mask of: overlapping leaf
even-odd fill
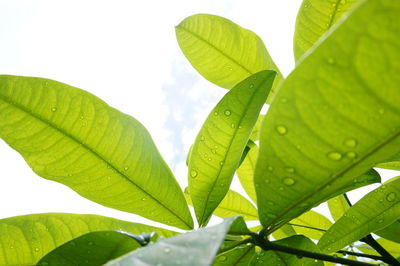
[[[181,190],[171,171],[163,160],[146,129],[135,119],[112,108],[96,97],[82,90],[48,79],[2,75],[0,79],[0,137],[21,154],[33,170],[42,177],[65,184],[83,196],[100,204],[120,210],[135,213],[150,219],[189,230],[193,226],[193,222]]]
[[[311,210],[294,219],[290,223],[295,231],[299,234],[301,234],[313,239],[319,240],[325,232],[333,224],[330,220],[321,214]]]
[[[235,266],[247,266],[252,261],[253,257],[255,254],[255,246],[253,245],[242,245],[227,252],[219,254],[216,258],[213,264],[215,266],[221,266],[225,265],[230,266],[234,265]]]
[[[141,244],[133,237],[126,233],[111,231],[97,231],[88,233],[74,239],[60,246],[53,250],[41,259],[37,264],[39,266],[74,266],[78,265],[93,266],[103,265],[109,261],[125,254],[131,251],[141,247]]]
[[[190,232],[166,239],[160,240],[149,246],[138,249],[121,257],[106,264],[106,266],[145,265],[180,265],[203,266],[211,265],[225,237],[236,217],[224,219],[224,222],[218,225],[206,228],[202,228],[196,231]]]
[[[254,178],[255,166],[259,150],[257,146],[256,145],[252,147],[251,147],[245,158],[241,164],[239,168],[237,168],[236,172],[240,182],[247,194],[253,201],[253,202],[257,202],[256,197],[256,193],[254,185]]]
[[[196,70],[208,80],[221,87],[230,89],[243,80],[251,75],[263,70],[275,70],[278,74],[274,87],[281,81],[282,77],[278,69],[271,58],[263,42],[257,35],[250,31],[239,26],[228,19],[213,15],[205,14],[197,14],[184,19],[176,28],[176,36],[181,50]]]
[[[128,222],[101,216],[93,215],[62,214],[60,213],[50,213],[48,214],[36,214],[9,218],[0,220],[0,247],[0,265],[34,265],[45,255],[52,250],[68,241],[88,232],[107,230],[122,230],[133,234],[137,234],[155,232],[160,236],[169,237],[173,236],[177,233],[171,231],[141,224]]]
[[[391,224],[400,217],[400,178],[381,186],[365,196],[347,211],[324,235],[319,241],[318,246],[325,251],[335,251],[351,243],[360,239],[370,233],[383,228]]]
[[[395,0],[365,1],[322,42],[302,62],[283,83],[263,122],[259,155],[255,175],[255,180],[260,221],[266,226],[292,219],[308,209],[334,196],[354,188],[359,181],[358,177],[379,162],[384,161],[399,153],[400,141],[400,96],[399,92],[400,52],[399,26],[400,2]]]
[[[335,0],[331,1],[325,0],[303,0],[303,1],[296,19],[296,24],[294,38],[294,45],[293,45],[296,61],[317,42],[323,34],[327,32],[336,22],[360,0]]]
[[[345,195],[340,195],[328,200],[328,207],[332,216],[332,217],[335,221],[339,220],[350,207],[350,206],[345,197],[343,196]]]
[[[234,174],[240,161],[242,154],[258,116],[272,85],[275,76],[275,72],[266,70],[258,73],[246,79],[238,84],[226,94],[211,112],[201,129],[196,139],[191,152],[189,163],[189,190],[194,207],[197,219],[200,225],[205,225],[212,213],[223,199],[228,190]]]

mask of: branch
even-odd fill
[[[273,250],[277,251],[291,254],[295,255],[299,257],[306,257],[318,260],[327,261],[344,264],[345,265],[354,265],[356,266],[361,265],[365,265],[370,266],[375,264],[368,263],[337,257],[333,256],[315,252],[308,251],[281,245],[268,241],[258,234],[254,234],[252,238],[254,244],[260,247],[264,250],[268,251],[269,250]]]
[[[384,248],[383,248],[370,234],[359,240],[369,245],[382,256],[382,259],[381,260],[391,265],[398,266],[400,266],[400,262],[398,261]]]
[[[359,257],[363,257],[372,259],[376,260],[380,260],[383,261],[383,257],[374,255],[366,254],[357,252],[342,250],[340,250],[335,253],[339,253],[345,255],[351,255]]]
[[[252,239],[250,238],[246,238],[248,239],[245,239],[234,244],[225,248],[221,248],[218,253],[220,254],[235,248],[235,247],[245,244],[250,243]]]
[[[297,224],[291,223],[286,223],[289,225],[294,226],[301,227],[314,230],[325,232],[328,230],[324,229],[323,229],[309,226]]]

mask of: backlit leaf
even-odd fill
[[[239,168],[237,168],[236,172],[240,182],[247,194],[253,201],[253,202],[257,202],[256,197],[256,193],[254,185],[254,176],[255,166],[259,150],[257,146],[255,145],[250,149],[242,163]]]
[[[138,234],[154,232],[163,237],[170,237],[177,234],[171,231],[141,224],[128,222],[101,216],[93,215],[64,214],[60,213],[49,213],[47,214],[34,214],[30,215],[13,217],[0,220],[0,247],[0,265],[34,265],[45,255],[52,250],[70,240],[89,232],[108,230],[122,230],[134,234]]]
[[[322,236],[326,230],[328,230],[332,223],[330,220],[321,214],[311,210],[290,221],[290,223],[296,232],[312,239],[319,240]]]
[[[343,195],[340,195],[328,200],[328,206],[333,219],[336,221],[340,219],[343,215],[350,207],[350,206],[346,199]]]
[[[276,73],[272,71],[262,71],[241,82],[226,94],[211,112],[202,127],[196,139],[191,152],[189,163],[189,171],[188,175],[189,183],[189,189],[197,219],[200,225],[205,225],[212,213],[223,199],[228,190],[235,172],[239,164],[244,148],[245,148],[252,130],[270,89]]]
[[[400,178],[381,186],[365,196],[347,211],[324,235],[320,240],[318,245],[322,250],[331,252],[336,251],[349,244],[360,239],[370,233],[386,227],[396,221],[400,216]]]
[[[182,192],[171,171],[160,155],[147,130],[135,119],[111,107],[92,94],[65,84],[48,79],[1,75],[0,80],[0,137],[21,154],[35,173],[45,178],[67,185],[81,195],[93,201],[112,208],[137,214],[150,219],[180,228],[189,229],[193,228],[193,222]]]
[[[263,122],[255,179],[259,216],[263,225],[267,226],[288,221],[329,198],[366,184],[364,178],[360,176],[375,165],[399,153],[400,147],[400,98],[399,90],[400,54],[400,22],[398,18],[400,14],[400,2],[396,0],[367,0],[352,12],[328,37],[315,48],[289,76],[282,85]],[[363,184],[358,184],[360,178],[364,179]],[[377,177],[371,176],[372,183]]]
[[[255,254],[255,249],[254,245],[244,245],[233,249],[227,252],[222,253],[217,256],[213,264],[215,266],[220,266],[225,265],[230,266],[234,265],[235,266],[248,266],[250,262]]]

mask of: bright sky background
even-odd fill
[[[174,26],[186,17],[198,13],[208,13],[223,16],[256,33],[262,38],[274,60],[285,76],[293,69],[292,40],[295,18],[301,0],[190,0],[104,1],[0,0],[0,73],[44,77],[54,79],[86,90],[98,96],[112,106],[138,119],[151,133],[160,151],[172,169],[183,189],[187,184],[186,154],[205,118],[226,91],[210,83],[197,74],[180,51],[175,38]],[[137,222],[149,223],[147,220],[135,215],[113,210],[84,199],[66,186],[40,178],[33,173],[21,156],[0,140],[0,218],[33,213],[54,212],[85,213],[99,214]],[[394,176],[394,172],[386,171],[386,178]],[[237,182],[233,186],[235,190],[242,191]],[[359,197],[356,192],[353,197]]]

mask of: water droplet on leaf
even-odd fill
[[[57,107],[52,107],[51,110],[52,112],[56,112],[57,111]]]
[[[191,170],[190,174],[192,178],[198,177],[197,176],[198,174],[196,170]]]
[[[384,220],[382,219],[381,219],[376,222],[380,224],[383,223]]]
[[[291,178],[287,177],[288,178],[284,178],[283,181],[284,184],[290,186],[294,184],[295,184],[295,180]]]
[[[280,125],[276,127],[277,132],[281,135],[283,135],[287,134],[287,130],[288,131],[286,127],[281,125]]]
[[[218,112],[216,110],[214,113],[214,116],[218,116]]]
[[[270,170],[270,173],[273,169],[273,167],[272,166],[268,166],[267,168],[269,172]]]
[[[90,242],[88,242],[89,247],[90,246],[94,244],[91,240]]]
[[[229,110],[225,110],[224,114],[227,116],[230,116],[231,115],[231,111]]]
[[[235,128],[235,124],[233,122],[231,125],[231,128]]]
[[[333,57],[329,57],[328,60],[328,64],[332,64],[331,65],[335,64],[335,59]]]
[[[223,256],[220,256],[218,260],[221,261],[226,261],[227,257],[222,255]]]
[[[286,172],[291,173],[295,173],[295,169],[291,167],[287,167],[285,168]]]
[[[357,144],[357,140],[356,140],[352,138],[348,139],[344,142],[345,147],[346,146],[352,148],[356,146]]]
[[[395,200],[397,196],[395,192],[390,192],[392,193],[387,194],[386,199],[387,201],[391,202],[395,201]]]
[[[347,152],[346,155],[347,157],[352,159],[358,156],[357,155],[355,152]]]
[[[338,152],[329,152],[327,155],[329,159],[337,161],[342,159],[342,154]]]

